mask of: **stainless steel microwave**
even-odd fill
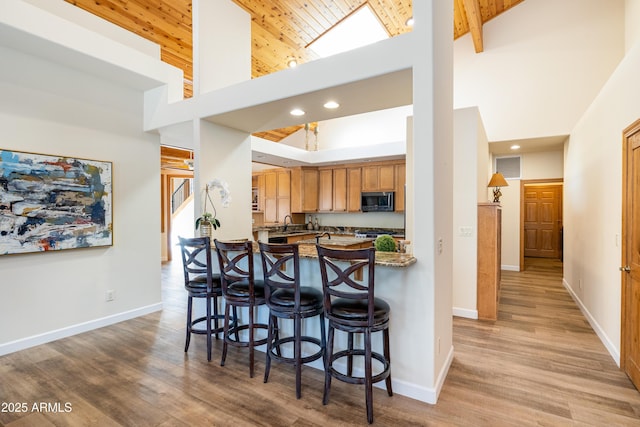
[[[361,192],[361,210],[364,212],[389,212],[394,211],[394,192]]]

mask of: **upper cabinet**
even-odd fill
[[[322,212],[329,212],[333,210],[333,173],[332,169],[324,169],[319,171],[319,177],[320,181],[319,190],[319,210]]]
[[[336,168],[332,170],[333,174],[333,212],[347,212],[347,193],[348,189],[347,170],[346,168]]]
[[[316,212],[319,208],[319,198],[318,194],[319,188],[319,171],[315,168],[293,168],[291,171],[291,211],[300,213],[303,212]]]
[[[264,223],[276,223],[283,222],[285,216],[291,214],[291,185],[290,172],[287,168],[282,170],[271,170],[264,173],[265,188],[264,209]]]
[[[319,169],[319,212],[347,212],[347,168],[341,168]]]
[[[395,191],[395,212],[404,212],[406,170],[404,160],[373,163],[357,163],[338,166],[306,167],[299,167],[288,169],[274,169],[254,174],[252,179],[253,195],[253,208],[264,212],[264,224],[282,223],[285,216],[291,213],[338,212],[361,212],[361,191]],[[257,192],[257,204],[255,197]]]
[[[395,191],[395,168],[393,164],[390,165],[375,165],[367,166],[362,168],[362,191]]]
[[[358,167],[349,167],[347,170],[347,212],[361,212],[361,201],[362,179],[362,168]]]

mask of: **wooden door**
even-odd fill
[[[523,214],[524,228],[524,256],[530,257],[561,258],[561,234],[562,222],[561,215],[562,185],[525,185],[523,194],[524,204]]]
[[[621,363],[621,367],[630,378],[636,387],[640,390],[640,119],[624,131],[623,142],[623,174],[622,221],[623,225],[622,252],[623,271],[622,276]]]

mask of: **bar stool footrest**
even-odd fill
[[[249,347],[249,341],[238,341],[231,335],[235,335],[238,332],[246,330],[249,330],[249,325],[239,325],[234,328],[230,328],[227,333],[225,337],[225,342],[233,346],[240,347]],[[266,337],[258,340],[254,340],[253,347],[267,344],[268,338]],[[255,323],[253,326],[253,329],[263,329],[268,330],[268,325],[259,323]]]
[[[207,320],[206,316],[203,316],[192,321],[189,328],[189,332],[196,334],[207,334],[206,323],[203,328],[199,325]],[[212,327],[211,332],[212,334],[216,334],[223,332],[223,327],[221,326],[217,328]],[[216,319],[224,321],[224,315],[213,316],[212,314],[211,319],[212,323]]]
[[[371,352],[372,357],[383,364],[383,371],[376,375],[372,376],[372,383],[376,383],[386,379],[390,374],[390,363],[386,360],[384,356],[376,352]],[[354,384],[365,384],[365,378],[351,375],[351,376],[341,373],[331,366],[330,371],[331,376],[344,382]],[[345,350],[337,352],[330,356],[330,366],[337,360],[344,357],[353,356],[365,356],[365,351],[362,349],[355,349],[351,351]]]
[[[286,337],[274,341],[270,354],[270,357],[275,360],[280,362],[291,363],[295,364],[295,358],[291,357],[281,356],[276,353],[277,348],[284,344],[288,343],[292,343],[295,341],[295,337]],[[301,358],[301,363],[304,364],[320,359],[323,355],[324,351],[320,340],[314,337],[306,336],[301,336],[301,342],[304,343],[304,342],[313,344],[318,346],[319,350],[315,353]]]

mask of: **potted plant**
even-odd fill
[[[374,245],[377,251],[386,252],[396,252],[396,244],[395,240],[392,236],[384,234],[386,235],[380,235],[375,239]]]
[[[210,193],[214,188],[219,188],[221,200],[224,208],[228,206],[230,201],[230,196],[227,183],[217,178],[210,182],[205,186],[203,208],[203,214],[197,218],[195,222],[195,228],[196,230],[200,229],[200,236],[205,237],[212,237],[212,230],[218,229],[221,225],[220,221],[216,218],[217,212]],[[207,204],[209,204],[213,212],[213,214],[207,210]]]

